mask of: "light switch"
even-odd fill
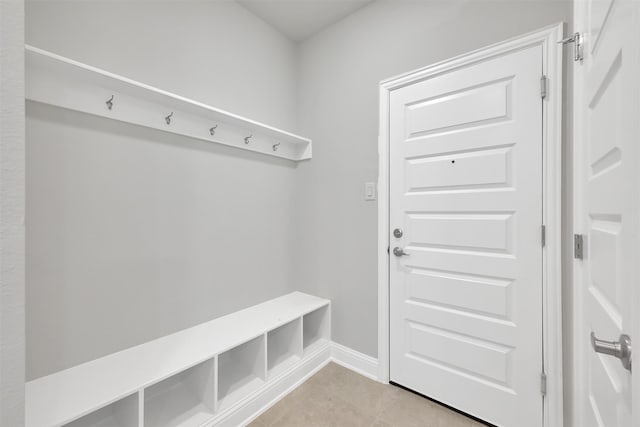
[[[369,182],[365,183],[365,200],[368,201],[375,201],[376,199],[376,183],[374,182]]]

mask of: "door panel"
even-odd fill
[[[587,251],[583,260],[577,261],[575,273],[577,306],[576,313],[577,331],[577,425],[616,427],[632,426],[632,376],[615,357],[594,352],[590,340],[591,331],[597,338],[614,341],[623,333],[633,336],[634,329],[632,303],[635,289],[638,285],[637,258],[638,203],[639,180],[637,147],[640,142],[638,128],[640,93],[637,79],[640,72],[638,65],[638,2],[623,0],[587,0],[576,3],[576,28],[586,31],[583,63],[576,65],[576,101],[575,225],[577,232],[584,234]]]
[[[499,119],[508,119],[510,113],[511,99],[511,78],[502,81],[485,83],[479,87],[470,87],[451,93],[442,94],[435,97],[407,105],[406,117],[408,138],[423,136],[429,133],[441,132],[447,130],[459,129],[465,127],[476,126],[482,123],[493,122]],[[482,109],[476,108],[477,105],[483,105]]]
[[[393,91],[390,96],[390,229],[401,228],[405,233],[400,239],[390,235],[391,246],[404,248],[409,256],[392,257],[390,268],[390,380],[497,425],[542,426],[542,399],[539,380],[542,369],[542,250],[540,236],[542,221],[542,105],[539,82],[542,72],[542,46],[535,46],[451,71]]]
[[[431,303],[450,309],[459,309],[470,314],[478,314],[504,320],[509,320],[512,306],[512,280],[456,273],[448,273],[443,271],[418,269],[410,270],[406,274],[407,300],[425,303]],[[464,300],[456,297],[461,294],[468,295]],[[429,287],[422,286],[425,281],[429,281]]]
[[[410,357],[424,359],[425,363],[432,361],[445,367],[449,367],[458,372],[467,373],[473,377],[480,378],[502,385],[509,385],[509,363],[508,359],[513,349],[512,347],[492,343],[466,335],[453,332],[449,329],[437,328],[430,325],[412,322],[407,322],[409,335],[407,339],[407,348]],[[466,356],[470,352],[476,356],[472,358]]]
[[[408,159],[406,167],[408,188],[408,192],[415,192],[438,189],[443,190],[462,187],[495,186],[501,185],[505,186],[509,185],[510,155],[511,147],[501,147],[497,148],[485,148],[478,150],[457,152],[453,154],[448,153],[444,155],[412,158]],[[460,173],[460,169],[464,169],[464,174]]]
[[[512,249],[512,232],[513,213],[488,213],[468,214],[408,214],[406,220],[407,235],[413,240],[406,242],[412,246],[435,247],[506,253],[510,253]]]

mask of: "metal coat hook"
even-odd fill
[[[106,101],[106,104],[109,110],[112,110],[113,106],[113,102],[114,96],[113,93],[110,99]]]
[[[170,125],[171,121],[171,119],[174,113],[172,112],[167,116],[165,118],[166,124],[169,125]]]
[[[245,144],[249,144],[250,140],[253,136],[252,134],[250,135],[249,136],[244,138],[244,140]]]
[[[278,148],[281,143],[277,143],[272,146],[274,152],[278,150]]]
[[[215,135],[215,131],[218,126],[219,125],[214,125],[216,126],[211,127],[209,130],[211,136],[214,136]]]

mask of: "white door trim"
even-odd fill
[[[543,47],[543,73],[548,79],[547,94],[544,100],[543,122],[543,220],[546,227],[546,244],[543,250],[543,364],[547,377],[547,392],[544,403],[544,426],[563,426],[562,327],[561,222],[562,130],[562,86],[563,48],[556,43],[563,38],[565,24],[560,23],[496,44],[380,82],[378,209],[378,340],[379,380],[389,382],[389,186],[389,104],[390,92],[434,75],[523,49],[538,45]]]

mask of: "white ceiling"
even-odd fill
[[[238,0],[236,1],[294,41],[302,41],[371,2],[373,0]]]

